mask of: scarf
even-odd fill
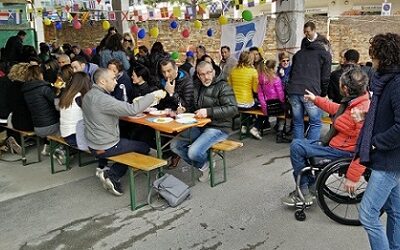
[[[356,153],[360,158],[360,163],[365,165],[370,162],[370,152],[372,147],[372,143],[371,143],[373,131],[379,100],[386,85],[393,80],[393,78],[397,75],[396,71],[400,68],[397,65],[392,68],[385,71],[387,72],[378,72],[373,75],[371,85],[371,90],[373,94],[369,109],[365,119],[363,127],[358,140],[358,145]]]

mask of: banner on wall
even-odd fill
[[[232,54],[238,59],[241,52],[250,48],[254,46],[261,47],[263,43],[266,31],[267,23],[267,16],[262,16],[254,18],[251,22],[247,22],[228,24],[221,26],[221,46],[229,46]]]

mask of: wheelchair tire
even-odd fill
[[[359,226],[361,224],[358,218],[358,204],[360,203],[367,184],[366,178],[362,177],[356,189],[356,193],[354,197],[349,197],[349,194],[344,190],[345,175],[352,159],[340,159],[329,164],[322,170],[317,179],[317,192],[318,204],[326,215],[333,220],[341,224],[348,225]]]

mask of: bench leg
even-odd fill
[[[41,141],[39,136],[36,136],[36,140],[37,152],[37,156],[38,162],[41,162],[41,145],[40,141]]]
[[[68,168],[69,160],[69,149],[67,152],[67,157],[66,164],[67,162],[65,169],[57,171],[55,171],[54,155],[55,151],[55,150],[59,144],[57,142],[50,140],[50,157],[51,169],[51,173],[53,174],[66,171],[70,169]]]
[[[221,181],[217,182],[215,179],[216,175],[215,170],[217,166],[217,164],[213,164],[214,158],[213,154],[215,153],[211,150],[209,150],[209,156],[210,174],[210,186],[213,187],[214,187],[225,182],[226,182],[227,178],[226,169],[225,152],[224,151],[218,152],[216,152],[219,157],[222,158],[223,166],[223,178]]]
[[[96,159],[88,161],[83,162],[82,157],[82,153],[79,149],[78,152],[78,165],[79,167],[83,167],[91,164],[94,163],[99,162]]]
[[[136,177],[142,172],[138,171],[137,173],[134,173],[133,169],[131,168],[128,169],[129,173],[129,184],[130,192],[131,210],[133,211],[147,205],[147,199],[144,202],[140,204],[137,204],[136,189]],[[152,190],[151,189],[151,180],[150,172],[144,172],[145,176],[146,174],[147,182],[147,190],[148,190],[147,194]],[[146,199],[147,197],[147,195],[146,194]]]
[[[27,165],[26,154],[26,150],[25,139],[22,134],[20,134],[21,148],[21,158],[23,166]]]

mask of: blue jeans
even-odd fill
[[[318,145],[319,141],[303,139],[303,140],[298,139],[294,139],[290,146],[290,156],[291,162],[293,169],[293,174],[296,181],[297,177],[303,168],[305,168],[308,164],[307,159],[311,157],[324,157],[328,159],[332,159],[349,158],[353,157],[353,153],[326,146]],[[309,173],[305,173],[307,174],[303,174],[300,183],[300,188],[305,189],[314,184],[315,180]]]
[[[99,166],[103,167],[107,166],[107,157],[123,154],[123,153],[134,152],[145,154],[148,154],[150,150],[149,146],[146,143],[138,141],[130,140],[124,138],[120,138],[120,141],[114,146],[106,150],[96,150],[90,149],[91,153],[97,158],[99,159]],[[112,176],[118,180],[126,174],[127,168],[125,165],[118,163],[114,163],[110,168],[109,172],[108,172],[110,176]]]
[[[370,244],[372,250],[400,250],[400,172],[373,170],[361,202],[359,217],[362,224],[367,232]],[[387,223],[386,234],[384,227],[381,222],[379,217],[382,207],[387,214]]]
[[[224,140],[228,138],[228,134],[225,132],[215,128],[205,128],[193,127],[183,132],[180,136],[186,140],[173,139],[170,146],[172,151],[178,155],[186,162],[193,165],[195,167],[201,169],[208,159],[207,154],[208,150],[215,144]]]
[[[322,112],[315,104],[311,102],[305,101],[303,95],[289,95],[289,101],[292,107],[293,127],[293,139],[304,139],[304,110],[308,114],[309,120],[309,129],[307,135],[307,139],[312,140],[320,140],[320,131],[322,127],[321,116],[322,116]]]

